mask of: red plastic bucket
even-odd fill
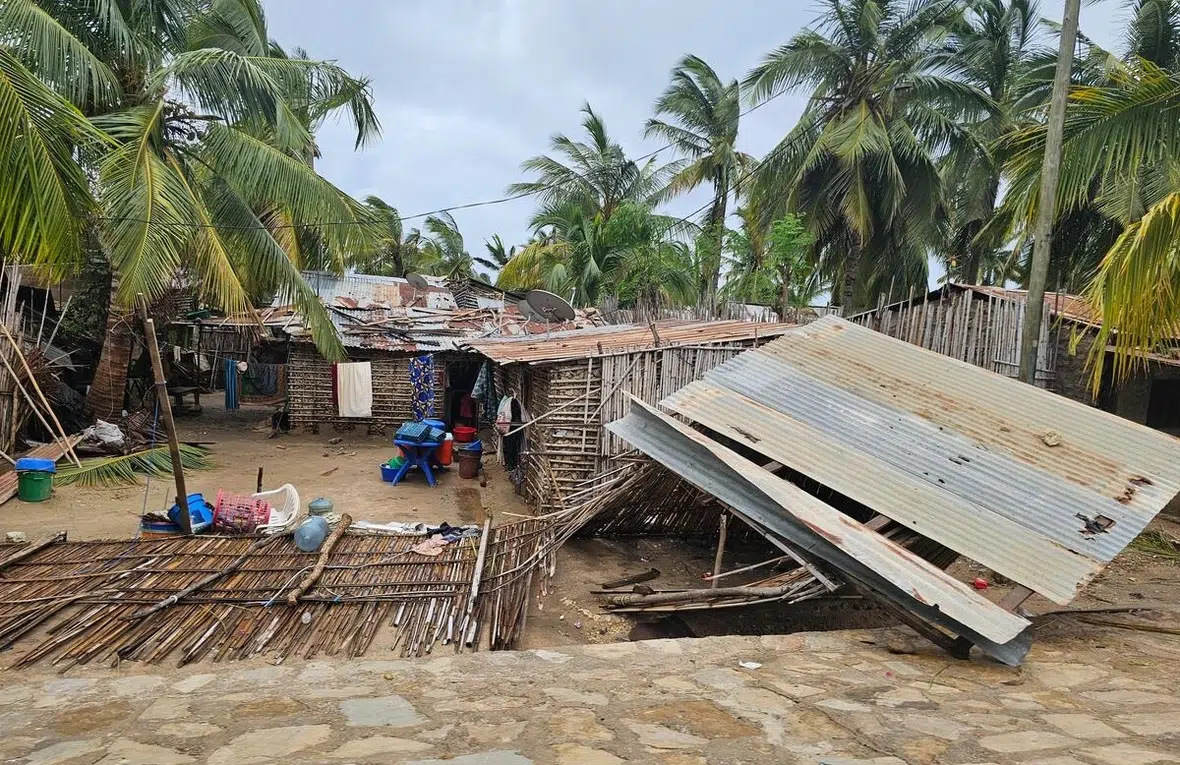
[[[437,451],[438,462],[442,466],[450,466],[453,461],[453,442],[452,438],[449,434],[444,440],[442,444]]]
[[[464,425],[456,425],[453,430],[454,440],[460,443],[469,443],[476,439],[478,432],[476,428]]]

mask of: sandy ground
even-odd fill
[[[395,453],[387,437],[369,436],[363,427],[351,431],[323,428],[318,435],[293,432],[269,439],[269,408],[247,406],[235,412],[225,412],[216,396],[208,396],[202,414],[177,420],[182,440],[208,442],[215,469],[187,473],[188,492],[201,492],[212,502],[219,488],[244,494],[254,491],[259,466],[264,470],[264,489],[291,482],[305,503],[319,496],[331,497],[337,510],[365,520],[463,524],[482,522],[485,510],[492,510],[495,524],[531,513],[492,456],[484,459],[486,482],[460,479],[456,468],[441,474],[438,486],[432,489],[415,473],[395,487],[381,481],[378,465]],[[600,611],[592,591],[604,582],[656,567],[661,572],[656,587],[701,587],[701,576],[712,568],[714,549],[710,540],[637,539],[611,540],[573,540],[562,549],[550,593],[536,597],[521,648],[626,641],[636,622]],[[155,479],[145,485],[114,488],[59,487],[50,501],[30,505],[14,499],[0,506],[0,531],[23,531],[33,541],[65,529],[71,539],[129,538],[135,535],[142,510],[162,510],[172,503],[175,491],[171,481]],[[778,608],[725,610],[669,620],[654,637],[787,632],[812,629],[867,628],[889,623],[888,617],[859,601],[832,601],[786,609]],[[1179,603],[1180,599],[1180,566],[1152,555],[1128,549],[1071,606],[1080,608]],[[964,561],[951,568],[965,582],[981,576],[989,582],[988,597],[1000,598],[1011,587],[987,571]],[[730,545],[725,567],[731,569],[771,557],[756,546]],[[1056,605],[1036,596],[1025,604],[1034,614],[1056,609]],[[1180,539],[1180,524],[1158,520],[1153,525]]]

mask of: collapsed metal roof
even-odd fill
[[[886,336],[835,317],[826,317],[721,365],[662,402],[664,408],[791,469],[1061,604],[1069,602],[1180,490],[1180,440],[1076,402]],[[710,437],[638,405],[610,429],[695,485],[763,523],[862,584],[1011,664],[1026,650],[1021,619],[1000,609],[967,587]]]
[[[560,330],[592,326],[595,320],[582,312],[571,322],[551,324],[521,315],[514,302],[494,298],[487,288],[472,296],[464,295],[466,307],[460,307],[453,291],[441,277],[426,277],[429,287],[416,288],[403,278],[356,274],[341,276],[324,272],[304,272],[304,278],[326,307],[345,347],[350,348],[413,352],[433,352],[455,350],[465,341],[485,337],[536,335],[555,329]],[[294,321],[285,322],[283,329],[293,337],[300,338],[307,334],[297,314]]]
[[[567,331],[555,331],[527,338],[504,338],[469,341],[464,346],[478,352],[499,363],[524,363],[537,364],[674,347],[712,344],[777,337],[793,325],[737,320],[715,321],[662,320],[649,325],[622,324]]]

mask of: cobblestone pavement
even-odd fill
[[[609,765],[622,762],[692,765],[699,763],[902,764],[1140,765],[1180,762],[1180,641],[1165,635],[1087,628],[1040,639],[1022,670],[980,661],[960,662],[919,645],[920,654],[895,655],[900,632],[877,631],[656,641],[495,654],[451,655],[418,661],[318,660],[274,667],[265,663],[205,664],[178,670],[158,667],[80,668],[61,676],[46,668],[0,673],[0,761],[36,765],[250,765],[256,763],[414,763],[418,765]]]

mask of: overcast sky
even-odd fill
[[[642,127],[677,60],[689,53],[704,57],[723,78],[741,78],[771,50],[817,19],[818,5],[812,0],[333,0],[265,0],[271,34],[285,47],[303,46],[313,58],[335,59],[352,73],[372,77],[383,139],[356,153],[346,125],[325,125],[318,138],[324,156],[316,168],[356,198],[375,193],[407,215],[504,196],[508,184],[524,179],[518,167],[525,158],[548,151],[549,136],[558,131],[580,138],[579,109],[588,101],[605,120],[609,133],[634,157],[660,147],[660,142],[643,140]],[[484,240],[499,232],[507,244],[525,242],[533,201],[521,200],[454,213],[470,253],[481,254]],[[804,96],[790,93],[743,119],[739,141],[743,150],[761,157],[791,128],[802,109]],[[1125,16],[1121,0],[1103,0],[1083,8],[1081,30],[1105,46],[1118,47]],[[700,190],[667,206],[670,212],[684,216],[708,202],[709,191]],[[1042,0],[1041,14],[1061,20],[1061,0]]]

